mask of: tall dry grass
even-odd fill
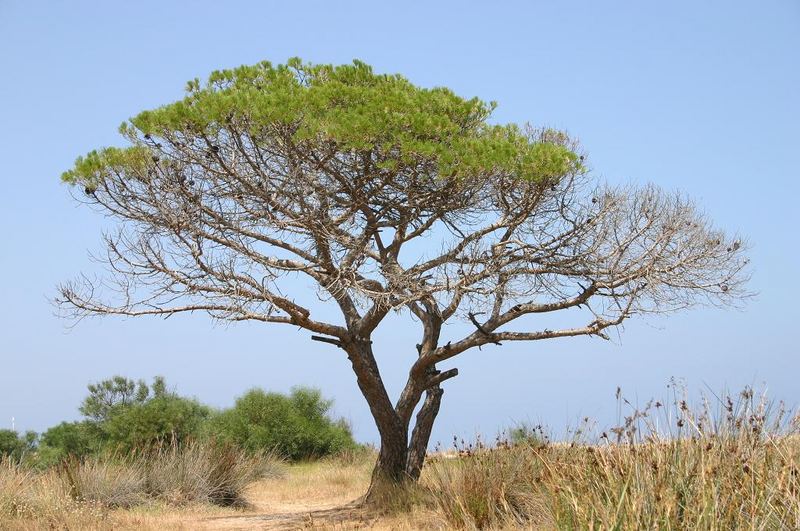
[[[640,410],[633,408],[618,426],[598,436],[592,445],[581,439],[559,445],[534,436],[527,444],[463,447],[460,459],[433,459],[424,479],[440,516],[450,526],[471,529],[505,528],[514,526],[575,529],[800,529],[800,420],[778,405],[774,406],[748,389],[735,398],[717,400],[719,406],[715,411],[707,400],[694,412],[684,399],[676,399],[671,408],[654,401]]]
[[[254,455],[230,446],[195,443],[170,445],[126,456],[104,455],[72,460],[45,471],[36,471],[7,459],[0,461],[0,529],[11,522],[37,523],[53,527],[94,527],[107,518],[110,509],[134,507],[152,503],[179,506],[194,504],[211,504],[221,506],[244,506],[244,488],[257,479],[276,477],[283,473],[283,464],[271,454]]]
[[[108,510],[94,503],[77,500],[72,496],[68,485],[57,471],[49,470],[44,472],[23,468],[18,462],[3,458],[0,461],[0,529],[35,529],[40,528],[71,529],[75,528],[86,529],[96,528],[106,520]]]

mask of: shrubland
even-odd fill
[[[79,421],[63,422],[44,431],[40,436],[32,432],[22,435],[10,430],[0,430],[0,456],[42,469],[51,467],[70,459],[107,455],[122,455],[171,446],[181,448],[184,444],[198,442],[228,445],[250,453],[270,452],[284,459],[295,460],[319,458],[356,446],[346,421],[331,417],[332,401],[324,398],[319,390],[305,387],[294,388],[288,395],[256,389],[245,392],[231,408],[215,409],[201,403],[197,399],[183,396],[168,388],[163,378],[156,377],[151,385],[118,376],[88,386],[88,395],[78,408],[85,418]]]

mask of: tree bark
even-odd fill
[[[381,502],[384,497],[392,495],[393,489],[418,480],[424,461],[434,422],[439,410],[443,391],[439,385],[442,381],[458,374],[456,368],[441,372],[430,366],[424,372],[413,373],[397,405],[392,404],[384,385],[373,353],[371,344],[368,340],[348,341],[342,346],[347,352],[357,378],[358,385],[368,404],[380,436],[380,450],[372,475],[370,487],[364,498],[365,503]],[[416,417],[416,422],[409,442],[409,433],[411,412],[422,398],[424,389],[425,399]]]
[[[381,445],[379,455],[372,474],[370,485],[364,499],[366,503],[380,502],[387,496],[391,496],[393,488],[401,487],[411,479],[407,474],[406,470],[408,459],[407,435],[404,430],[390,436],[381,434]]]
[[[381,432],[381,445],[379,455],[373,472],[369,489],[364,499],[367,503],[378,502],[387,495],[391,496],[393,488],[402,487],[405,483],[418,482],[425,459],[433,425],[440,408],[443,391],[438,384],[426,390],[424,401],[416,417],[416,423],[408,443],[408,426],[404,423],[401,430],[388,436]]]
[[[437,385],[433,388],[427,390],[425,400],[416,418],[416,424],[413,431],[409,447],[406,468],[406,473],[410,480],[415,481],[419,479],[421,471],[426,455],[427,448],[435,419],[439,411],[442,396],[444,391]]]

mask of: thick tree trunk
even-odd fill
[[[384,497],[392,495],[392,489],[401,487],[406,483],[415,482],[419,479],[426,455],[434,422],[439,410],[443,391],[438,385],[427,390],[425,400],[416,417],[416,423],[409,443],[407,433],[407,425],[395,436],[385,437],[382,433],[380,452],[373,472],[370,487],[364,499],[368,502],[381,502]]]
[[[441,373],[431,366],[422,374],[413,373],[396,406],[391,403],[378,369],[369,340],[349,342],[345,347],[357,378],[358,385],[367,402],[379,432],[381,442],[379,454],[372,476],[370,487],[364,499],[367,503],[383,501],[386,496],[392,496],[396,488],[419,479],[434,421],[438,413],[443,392],[439,384],[442,380],[457,375],[457,370],[453,369]],[[413,410],[425,393],[425,399],[416,417],[416,424],[409,441],[409,426]]]
[[[368,404],[380,436],[381,446],[378,459],[374,469],[370,488],[365,498],[365,501],[378,500],[386,488],[406,482],[406,469],[408,450],[408,438],[407,427],[400,418],[390,400],[383,383],[369,342],[365,342],[349,344],[347,351],[357,378],[358,385]]]
[[[406,472],[408,458],[407,433],[400,432],[394,436],[381,435],[381,445],[378,458],[373,471],[370,485],[365,497],[366,503],[381,503],[387,496],[391,496],[395,488],[401,487],[410,479]]]

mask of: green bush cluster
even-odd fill
[[[218,441],[252,453],[270,451],[292,461],[320,457],[356,447],[349,427],[343,419],[335,420],[330,417],[332,401],[324,399],[319,390],[301,387],[293,389],[289,395],[252,389],[240,397],[232,408],[215,410],[192,398],[184,397],[168,389],[163,378],[157,376],[151,384],[118,376],[88,386],[88,395],[78,408],[85,418],[79,421],[59,423],[38,436],[33,431],[21,436],[10,430],[0,430],[0,455],[42,468],[59,463],[70,457],[83,458],[104,453],[123,454],[167,446],[179,446],[192,441]]]
[[[258,389],[251,390],[237,400],[234,407],[216,415],[209,424],[210,431],[218,437],[250,450],[273,449],[288,459],[297,460],[329,455],[355,446],[349,427],[343,420],[333,421],[328,415],[332,402],[323,398],[319,390],[301,387],[293,389],[289,396],[276,393],[268,393]]]

